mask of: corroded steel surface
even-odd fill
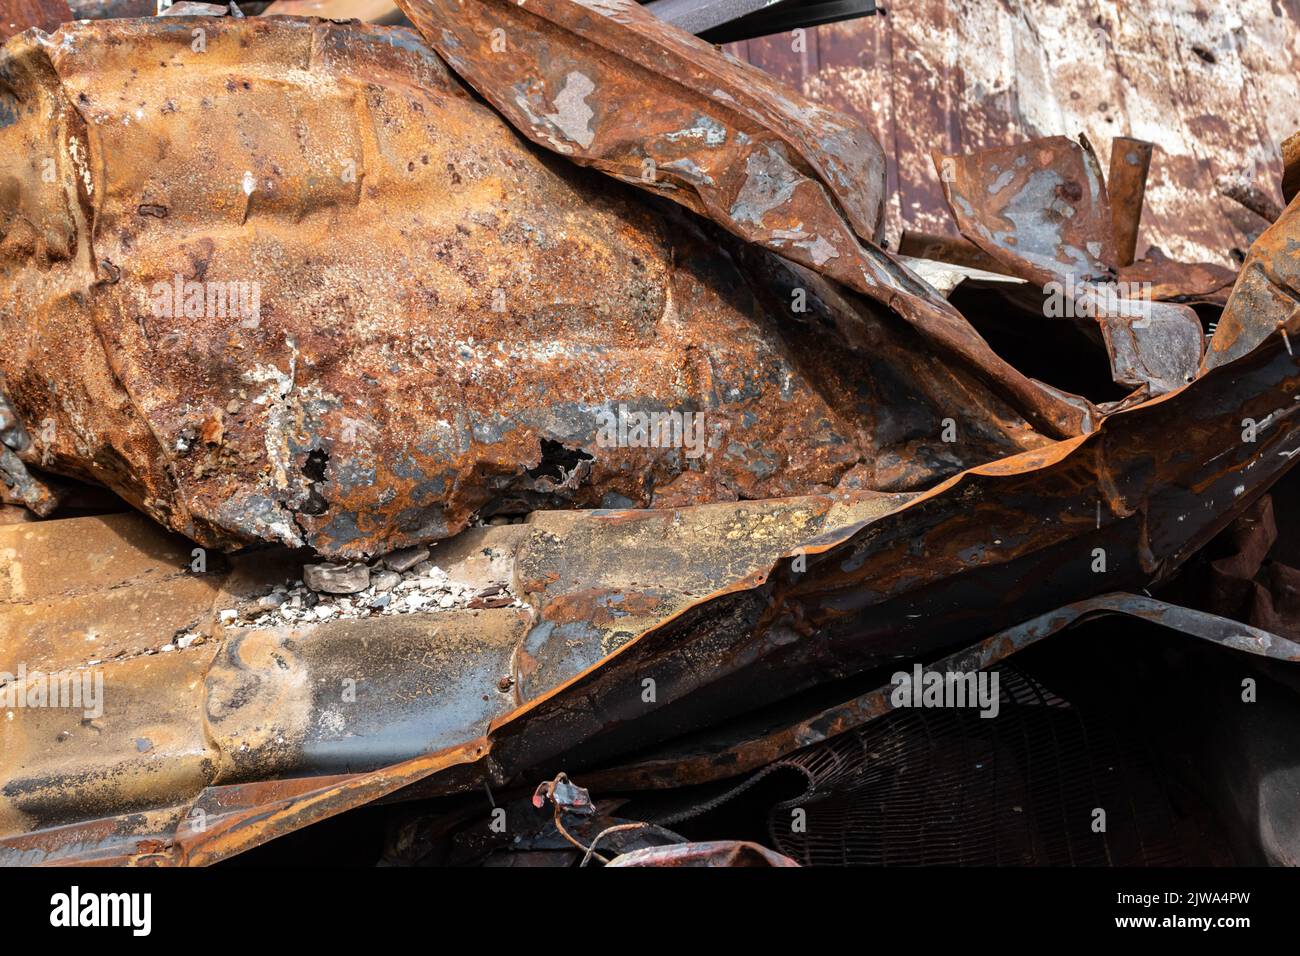
[[[1219,177],[1242,174],[1275,196],[1282,171],[1279,144],[1300,127],[1300,103],[1294,95],[1294,78],[1300,68],[1300,17],[1294,4],[1257,0],[1229,5],[1200,0],[1021,0],[1013,4],[912,0],[889,7],[888,15],[817,27],[798,38],[786,33],[730,45],[728,49],[821,104],[853,114],[879,139],[890,162],[886,232],[892,243],[904,228],[932,232],[953,231],[930,153],[965,153],[1046,136],[1085,133],[1107,163],[1114,137],[1131,135],[1156,146],[1137,251],[1140,258],[1151,244],[1172,258],[1236,266],[1234,250],[1246,250],[1265,223],[1218,193]]]
[[[990,149],[963,156],[934,155],[935,166],[942,174],[945,195],[962,234],[1010,272],[1047,289],[1056,300],[1055,308],[1044,313],[1050,318],[1094,318],[1103,335],[1115,381],[1159,395],[1194,379],[1200,364],[1204,345],[1201,321],[1189,306],[1157,300],[1149,286],[1130,277],[1147,269],[1120,268],[1116,243],[1116,225],[1100,168],[1090,144],[1055,136],[1014,146]],[[1122,178],[1130,206],[1120,218],[1130,236],[1135,185],[1129,177]],[[1201,288],[1198,282],[1191,294],[1175,286],[1173,298],[1187,299]],[[1171,271],[1164,281],[1175,282],[1183,276]]]
[[[1257,629],[1126,594],[1164,580],[1286,472],[1300,453],[1292,239],[1299,224],[1289,210],[1253,249],[1201,374],[1097,414],[1095,408],[983,365],[971,327],[929,286],[894,297],[751,229],[735,229],[734,205],[684,202],[730,232],[528,149],[408,32],[285,20],[235,23],[174,19],[23,35],[0,52],[13,121],[0,130],[4,265],[18,281],[0,286],[0,374],[31,444],[20,443],[25,462],[102,480],[151,515],[201,541],[277,540],[347,555],[441,537],[447,565],[495,552],[525,606],[281,627],[223,628],[210,614],[232,594],[254,594],[269,572],[237,554],[205,581],[184,574],[185,542],[142,531],[137,515],[98,521],[96,535],[118,534],[80,591],[54,557],[89,526],[74,522],[0,527],[0,672],[15,660],[84,671],[102,661],[61,633],[80,633],[119,591],[104,642],[115,705],[93,719],[51,707],[16,711],[0,730],[0,862],[208,864],[372,800],[533,786],[560,771],[618,767],[629,786],[722,779],[885,712],[878,692],[742,741],[656,760],[654,747],[903,658],[980,667],[1090,613],[1126,612],[1269,658],[1296,660],[1296,645]],[[682,131],[679,95],[719,103],[706,53],[642,24],[626,5],[532,0],[525,6],[466,3],[552,71],[518,93],[521,132],[601,168],[574,135],[638,101],[624,76],[660,77],[667,131]],[[1041,143],[1010,149],[1009,197],[1024,196],[1033,224],[1022,243],[986,241],[982,251],[1037,282],[1114,276],[1103,185],[1093,197],[1085,159]],[[694,467],[677,448],[606,448],[593,438],[593,409],[620,402],[703,411],[722,427]],[[858,184],[833,186],[819,147],[779,214],[825,216],[851,256],[903,277],[851,210]],[[175,275],[197,282],[255,278],[263,292],[257,316],[158,315],[149,292]],[[509,88],[531,58],[503,66],[432,29],[438,2],[410,6],[467,79],[510,115]],[[151,655],[150,633],[185,626],[192,607],[204,608],[203,641]],[[475,510],[542,507],[523,525],[460,530]],[[1004,168],[966,171],[984,190],[967,221],[989,227],[1008,207],[985,208]],[[1042,217],[1063,191],[1081,227],[1064,242]],[[1057,178],[1040,197],[1017,176],[1039,149]],[[1187,268],[1183,298],[1221,294],[1220,276]],[[665,49],[695,58],[704,75],[645,65]],[[400,347],[420,334],[435,336],[438,361]],[[357,680],[366,706],[340,704],[339,685]],[[129,603],[147,592],[157,613],[132,617]],[[936,437],[946,416],[957,418],[956,442]],[[207,60],[189,57],[200,24]],[[183,160],[163,149],[187,135]],[[785,135],[801,123],[768,116]]]
[[[544,777],[556,765],[596,764],[834,679],[904,658],[932,660],[960,635],[997,630],[1052,611],[1062,600],[1148,585],[1167,576],[1290,466],[1300,448],[1293,395],[1300,393],[1300,364],[1276,334],[1248,355],[1169,396],[1109,417],[1094,434],[974,469],[923,495],[861,497],[853,508],[829,499],[701,506],[677,511],[552,512],[541,514],[514,547],[516,591],[527,596],[533,615],[508,627],[485,616],[436,640],[413,619],[387,632],[370,628],[365,651],[343,626],[248,632],[180,654],[152,671],[132,659],[121,664],[113,683],[131,701],[94,740],[53,743],[67,715],[30,710],[4,729],[23,758],[5,787],[9,825],[26,820],[0,842],[10,860],[135,860],[142,844],[155,848],[152,862],[209,862],[414,783],[432,794]],[[334,685],[362,667],[383,705],[352,718],[339,714]],[[1286,644],[1242,625],[1236,647],[1291,659]],[[1255,442],[1240,441],[1240,419],[1270,416]],[[93,743],[81,764],[97,768],[90,787],[65,759]],[[1158,612],[1162,621],[1195,634],[1204,622]],[[136,741],[149,726],[157,760],[145,760]],[[1177,421],[1181,455],[1159,451]],[[658,703],[645,701],[639,691],[647,675],[657,681]],[[199,831],[186,824],[197,808],[209,824]],[[1105,573],[1095,571],[1096,547],[1108,556]],[[510,694],[493,679],[508,665]],[[263,778],[287,773],[307,776],[277,783]],[[90,822],[130,807],[134,816]],[[158,802],[192,792],[191,803]],[[159,691],[184,686],[188,696]]]
[[[1300,262],[1296,254],[1297,238],[1300,234],[1300,205],[1293,200],[1276,222],[1267,229],[1251,249],[1204,358],[1205,369],[1217,367],[1248,353],[1284,325],[1295,315],[1300,296]]]
[[[1093,428],[1097,412],[1085,399],[1061,394],[1022,374],[994,352],[960,313],[932,288],[876,244],[884,181],[879,147],[869,133],[848,118],[797,97],[762,73],[719,55],[709,44],[657,19],[631,0],[539,0],[526,6],[503,0],[403,0],[402,9],[447,63],[533,142],[707,216],[729,231],[885,304],[914,325],[932,345],[976,371],[1038,428],[1059,438]]]
[[[229,546],[258,539],[308,545],[333,556],[370,553],[456,534],[474,514],[512,508],[674,504],[828,491],[850,475],[849,487],[915,487],[1046,440],[965,368],[949,369],[887,327],[894,363],[866,381],[841,338],[815,323],[778,324],[763,287],[716,250],[717,239],[673,210],[647,210],[631,191],[537,156],[488,109],[471,99],[409,32],[284,19],[175,19],[72,24],[53,36],[19,36],[4,50],[8,99],[22,105],[0,135],[5,170],[3,258],[9,273],[0,290],[0,377],[32,440],[23,460],[106,484],[148,514],[203,544]],[[697,414],[696,448],[602,441],[601,426],[626,407],[634,411]],[[972,442],[944,443],[942,420],[971,421]],[[852,305],[854,328],[890,325]],[[198,28],[206,31],[204,52],[191,49]],[[857,217],[870,226],[870,200]]]

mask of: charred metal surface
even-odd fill
[[[401,7],[434,49],[528,139],[569,159],[668,198],[706,216],[734,234],[837,281],[889,307],[915,326],[930,343],[973,369],[1037,427],[1058,438],[1093,428],[1097,412],[1086,400],[1060,393],[1026,377],[997,355],[942,296],[876,244],[884,182],[880,148],[868,132],[844,116],[801,99],[760,72],[717,54],[708,44],[655,18],[631,0],[543,0],[526,6],[503,0],[408,0]],[[503,55],[492,46],[503,43],[519,55]]]
[[[1300,445],[1293,423],[1300,370],[1278,336],[1175,394],[1107,418],[1095,434],[967,472],[931,492],[894,501],[865,496],[856,515],[827,500],[823,519],[798,518],[804,502],[715,505],[672,512],[549,513],[516,552],[516,575],[536,614],[506,648],[499,624],[471,625],[465,643],[443,660],[432,642],[422,676],[395,664],[388,678],[378,644],[368,653],[384,708],[338,751],[342,731],[310,689],[338,679],[349,643],[342,632],[329,641],[270,630],[223,642],[202,691],[211,736],[193,724],[194,703],[166,702],[156,724],[168,727],[170,792],[197,792],[157,839],[169,848],[157,861],[200,862],[215,860],[341,810],[420,782],[422,792],[445,793],[532,777],[556,764],[580,768],[732,716],[816,684],[901,659],[932,659],[959,634],[1014,626],[1028,615],[1050,614],[1060,598],[1144,586],[1169,574],[1289,467]],[[136,750],[138,715],[158,710],[157,679],[129,660],[113,683],[140,701],[134,718],[117,712],[112,736],[99,737],[96,780],[115,782],[107,792],[52,775],[41,754],[61,729],[48,712],[15,722],[5,732],[24,734],[22,771],[5,785],[9,806],[47,836],[12,834],[3,843],[14,859],[123,858],[125,839],[117,823],[102,846],[88,836],[86,820],[132,807],[141,840],[163,790],[123,788],[133,761],[158,773]],[[635,587],[705,540],[717,550],[678,580],[677,593]],[[362,770],[330,781],[259,782],[260,775],[347,767]],[[1241,648],[1281,656],[1287,645],[1237,625]],[[1240,442],[1240,418],[1274,414],[1255,443]],[[514,678],[506,701],[492,678],[507,653]],[[1159,452],[1173,420],[1180,424],[1181,456]],[[196,833],[181,825],[196,808],[218,823]],[[448,689],[428,697],[399,689],[412,680]],[[370,771],[355,766],[406,752],[410,759]],[[646,676],[657,681],[659,703],[645,703],[639,691]],[[752,541],[751,561],[734,565],[735,542]],[[445,728],[439,739],[402,733],[407,726]],[[1107,555],[1107,572],[1094,572],[1095,547]],[[1202,619],[1179,620],[1177,625],[1196,633]],[[646,548],[661,541],[661,560]]]
[[[491,566],[518,601],[355,620],[240,625],[219,609],[297,571],[303,559],[282,548],[236,554],[207,575],[186,571],[190,545],[133,515],[0,527],[0,693],[34,685],[17,664],[105,675],[113,703],[99,714],[15,706],[0,724],[0,863],[210,864],[364,803],[522,789],[555,812],[537,847],[589,860],[616,819],[571,780],[649,789],[727,779],[888,712],[888,687],[827,707],[796,696],[906,660],[976,671],[1093,614],[1124,613],[1270,660],[1300,662],[1300,646],[1269,631],[1128,593],[1163,582],[1288,471],[1300,450],[1292,209],[1253,247],[1204,363],[1199,320],[1183,305],[1137,297],[1151,312],[1096,314],[1117,380],[1136,391],[1099,408],[1026,377],[996,355],[945,297],[879,248],[882,156],[862,128],[800,100],[623,0],[402,0],[426,38],[511,124],[475,99],[412,32],[287,19],[204,19],[206,51],[194,58],[187,17],[78,26],[15,37],[0,52],[0,95],[13,120],[0,125],[0,380],[14,412],[0,411],[0,446],[18,462],[108,484],[146,514],[204,545],[270,541],[350,558],[445,538],[430,557],[456,575]],[[1221,272],[1152,258],[1120,268],[1107,192],[1091,149],[1058,138],[937,161],[959,225],[981,253],[1038,287],[1154,274],[1177,301],[1213,303],[1224,295]],[[626,411],[703,415],[700,444],[604,440],[599,419]],[[792,707],[746,736],[684,747],[685,735]],[[734,845],[647,849],[669,864],[743,860]],[[207,288],[244,282],[256,289],[256,307],[211,314]],[[95,565],[72,572],[57,557],[82,536],[97,543]],[[472,517],[525,512],[528,523],[468,529]]]
[[[493,755],[503,766],[539,760],[557,724],[584,742],[572,752],[555,756],[576,769],[578,755],[596,762],[624,749],[734,712],[739,703],[727,690],[743,686],[747,706],[902,657],[916,657],[973,628],[997,628],[1049,610],[1065,595],[1085,597],[1115,585],[1141,587],[1167,575],[1250,501],[1252,490],[1265,488],[1289,467],[1298,444],[1293,386],[1300,380],[1296,361],[1275,338],[1226,374],[1207,376],[1173,396],[1110,417],[1095,436],[974,471],[874,521],[843,543],[826,542],[826,553],[808,557],[805,574],[783,560],[762,586],[721,596],[676,618],[621,650],[618,668],[592,670],[576,683],[574,691],[539,705],[497,730]],[[1242,406],[1225,409],[1221,402],[1229,395],[1252,395],[1248,405],[1277,411],[1262,445],[1241,442]],[[619,674],[653,675],[669,703],[647,714],[620,681]],[[1176,463],[1158,451],[1171,420],[1184,424],[1182,449],[1202,448]],[[1105,574],[1093,573],[1088,558],[1099,547],[1112,559]],[[935,617],[926,608],[953,608]]]
[[[1115,257],[1115,264],[1122,267],[1131,265],[1134,261],[1147,180],[1154,144],[1129,137],[1117,137],[1112,141],[1109,172],[1107,183],[1112,214]]]
[[[3,53],[16,120],[0,131],[15,187],[4,195],[6,281],[0,288],[0,373],[31,438],[22,459],[107,485],[143,511],[202,544],[228,547],[261,539],[350,557],[455,535],[474,515],[545,507],[661,506],[828,491],[848,482],[919,488],[972,465],[1047,441],[967,370],[946,371],[918,341],[886,377],[868,383],[822,324],[783,325],[753,294],[764,289],[716,248],[716,239],[670,206],[658,214],[612,183],[542,159],[461,87],[410,33],[307,21],[205,19],[206,51],[191,52],[189,23],[106,20],[13,39]],[[977,444],[944,443],[941,420],[969,415],[941,396],[956,389],[990,411]],[[911,411],[890,390],[909,390],[919,364],[933,394]],[[623,413],[680,422],[677,437],[619,420]],[[832,165],[838,139],[826,132],[818,145]],[[173,82],[167,64],[185,64],[185,83]],[[826,372],[844,391],[823,395]],[[861,170],[834,165],[846,182]]]

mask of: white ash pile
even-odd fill
[[[309,564],[303,567],[303,578],[277,585],[267,594],[249,603],[219,611],[220,623],[229,628],[260,627],[361,618],[372,616],[508,607],[525,608],[529,606],[513,594],[508,581],[492,582],[482,587],[451,580],[446,571],[430,562],[427,548],[405,548],[381,557],[368,566],[362,562]]]

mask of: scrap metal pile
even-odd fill
[[[1043,758],[1016,728],[1077,721],[1074,747],[1122,765],[1031,645],[1081,622],[1131,620],[1135,644],[1171,640],[1184,659],[1206,652],[1238,691],[1247,672],[1296,692],[1300,609],[1270,490],[1298,454],[1300,213],[1292,203],[1261,233],[1239,269],[1134,255],[1151,144],[1117,138],[1106,177],[1089,141],[1056,136],[933,159],[959,238],[894,253],[884,237],[888,157],[868,130],[626,0],[399,0],[413,28],[291,17],[245,17],[183,3],[166,16],[79,22],[16,33],[0,49],[0,459],[5,499],[47,519],[0,526],[0,862],[214,863],[356,808],[384,808],[386,862],[662,865],[846,862],[1168,862],[1176,856],[1126,855],[1115,832],[1054,856],[1047,823],[963,818],[941,852],[903,836],[984,786],[953,749],[977,739],[1002,762],[980,805],[1037,806],[1020,772]],[[1300,763],[1258,767],[1259,793],[1196,797],[1210,819],[1253,799],[1261,817],[1247,839],[1229,825],[1214,860],[1300,860]],[[992,721],[910,711],[891,674],[1001,674]],[[781,778],[798,784],[763,804],[764,833],[717,814]],[[1067,832],[1088,832],[1093,797],[1059,810]],[[1008,834],[993,848],[965,837],[994,830]]]

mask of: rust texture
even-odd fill
[[[1129,137],[1117,137],[1112,141],[1109,171],[1107,182],[1112,211],[1115,260],[1116,266],[1131,266],[1134,261],[1148,174],[1154,144]]]
[[[957,634],[1012,627],[1039,614],[1067,624],[1076,614],[1054,610],[1064,596],[1082,601],[1113,586],[1139,588],[1168,576],[1291,465],[1300,442],[1293,423],[1300,368],[1279,335],[1173,395],[1107,418],[1094,434],[969,471],[922,496],[864,496],[854,509],[808,498],[654,511],[546,513],[513,544],[516,579],[536,615],[507,627],[495,620],[405,622],[382,630],[369,627],[365,644],[344,624],[247,632],[173,656],[162,670],[135,657],[116,666],[112,685],[131,700],[95,737],[54,742],[70,717],[57,711],[29,711],[4,727],[10,752],[26,756],[10,765],[11,860],[123,859],[153,846],[157,862],[209,862],[414,783],[444,793],[527,779],[580,751],[588,761],[638,749],[694,726],[834,678],[901,658],[930,659]],[[1120,605],[1246,650],[1291,659],[1287,643],[1260,632],[1125,599]],[[385,706],[339,723],[319,718],[334,696],[314,702],[310,689],[361,672]],[[1254,443],[1240,443],[1240,419],[1281,409]],[[84,748],[97,788],[67,774],[76,748]],[[662,706],[646,707],[635,690],[647,673],[656,677]],[[88,822],[115,805],[141,811],[113,826]],[[1093,547],[1106,549],[1114,572],[1098,576],[1091,568]],[[1179,422],[1180,457],[1159,451],[1173,421]],[[139,752],[140,726],[149,725],[156,753]],[[157,688],[188,686],[205,706]],[[503,698],[497,677],[507,665],[515,678]],[[412,726],[438,727],[438,736],[403,734]],[[186,824],[197,808],[208,823],[201,831]],[[737,564],[737,542],[747,543],[749,559]],[[729,690],[737,679],[747,688],[742,700]],[[1015,649],[995,640],[990,651]]]
[[[876,367],[870,380],[824,325],[777,323],[793,301],[770,280],[754,281],[717,250],[717,238],[672,212],[644,208],[630,191],[540,159],[485,107],[473,101],[411,35],[276,18],[244,22],[206,19],[206,52],[191,52],[188,23],[107,20],[14,40],[5,51],[9,100],[23,105],[0,136],[17,187],[6,195],[3,254],[15,277],[0,290],[0,374],[33,441],[20,453],[29,463],[106,484],[142,510],[202,544],[228,546],[262,539],[351,557],[456,534],[476,514],[550,506],[660,505],[817,492],[837,487],[915,488],[977,463],[1047,441],[973,370],[936,361],[891,323],[850,302],[840,320]],[[697,414],[696,448],[601,444],[601,427],[625,408],[638,412]],[[968,421],[977,441],[956,446],[941,441],[941,420]],[[185,62],[187,82],[178,89],[166,64]],[[868,228],[874,199],[863,197],[858,220]],[[215,305],[203,297],[214,288],[230,297]],[[188,158],[195,149],[214,158],[197,166]]]
[[[526,7],[504,0],[409,0],[401,6],[432,47],[527,138],[566,157],[701,212],[731,232],[877,300],[913,324],[935,347],[975,370],[1037,427],[1058,438],[1090,430],[1097,414],[1087,401],[1058,393],[1023,375],[995,353],[948,301],[875,243],[885,182],[880,147],[865,129],[843,115],[796,97],[764,74],[718,55],[707,43],[659,20],[630,0],[543,0]],[[500,55],[491,45],[504,42],[520,55]]]
[[[401,0],[420,32],[291,18],[206,19],[200,55],[187,17],[80,24],[13,37],[0,52],[0,380],[0,468],[14,483],[50,472],[106,484],[141,512],[0,526],[0,692],[29,686],[16,667],[106,675],[114,705],[94,717],[54,707],[15,709],[0,729],[0,863],[211,864],[365,803],[511,791],[554,813],[529,836],[591,859],[603,833],[676,835],[619,817],[583,786],[651,790],[728,781],[890,712],[888,688],[828,691],[903,660],[977,671],[1093,615],[1126,614],[1271,663],[1300,661],[1297,643],[1267,629],[1139,594],[1165,583],[1227,527],[1238,551],[1210,570],[1240,599],[1270,545],[1263,497],[1300,455],[1296,206],[1257,239],[1236,278],[1224,265],[1150,257],[1122,266],[1106,184],[1090,146],[1058,136],[934,158],[963,242],[922,244],[920,251],[993,264],[1021,290],[1087,306],[1107,283],[1151,282],[1116,308],[1077,316],[1105,345],[1125,399],[1097,405],[1032,379],[998,356],[956,307],[881,246],[884,154],[860,124],[810,104],[623,0]],[[222,612],[301,572],[303,544],[326,556],[360,557],[419,542],[447,575],[507,588],[519,601],[359,619],[239,624]],[[604,442],[600,417],[623,410],[703,414],[700,444]],[[739,843],[631,847],[623,865],[785,865],[785,859]],[[257,307],[215,313],[186,289],[256,282]],[[1193,305],[1227,304],[1208,349]],[[201,572],[191,565],[194,542],[232,549]],[[472,519],[527,512],[527,523],[470,527]],[[337,687],[355,680],[361,706],[342,706]],[[783,718],[735,728],[769,706]]]
[[[1014,4],[917,0],[889,7],[888,15],[816,27],[799,38],[785,33],[729,45],[727,50],[772,74],[820,104],[852,114],[878,137],[890,162],[885,233],[892,244],[904,229],[941,233],[953,231],[940,183],[931,166],[930,153],[962,154],[1048,136],[1085,133],[1108,163],[1112,138],[1125,135],[1153,142],[1157,146],[1138,248],[1139,258],[1156,248],[1169,258],[1234,268],[1264,224],[1218,192],[1218,178],[1242,173],[1273,195],[1282,176],[1281,143],[1300,128],[1300,104],[1292,94],[1300,56],[1294,42],[1300,22],[1295,6],[1260,2],[1227,6],[1203,0],[1103,0],[1022,0]]]
[[[55,29],[59,24],[71,20],[72,14],[66,0],[7,0],[0,10],[0,42],[31,27],[48,31]]]

